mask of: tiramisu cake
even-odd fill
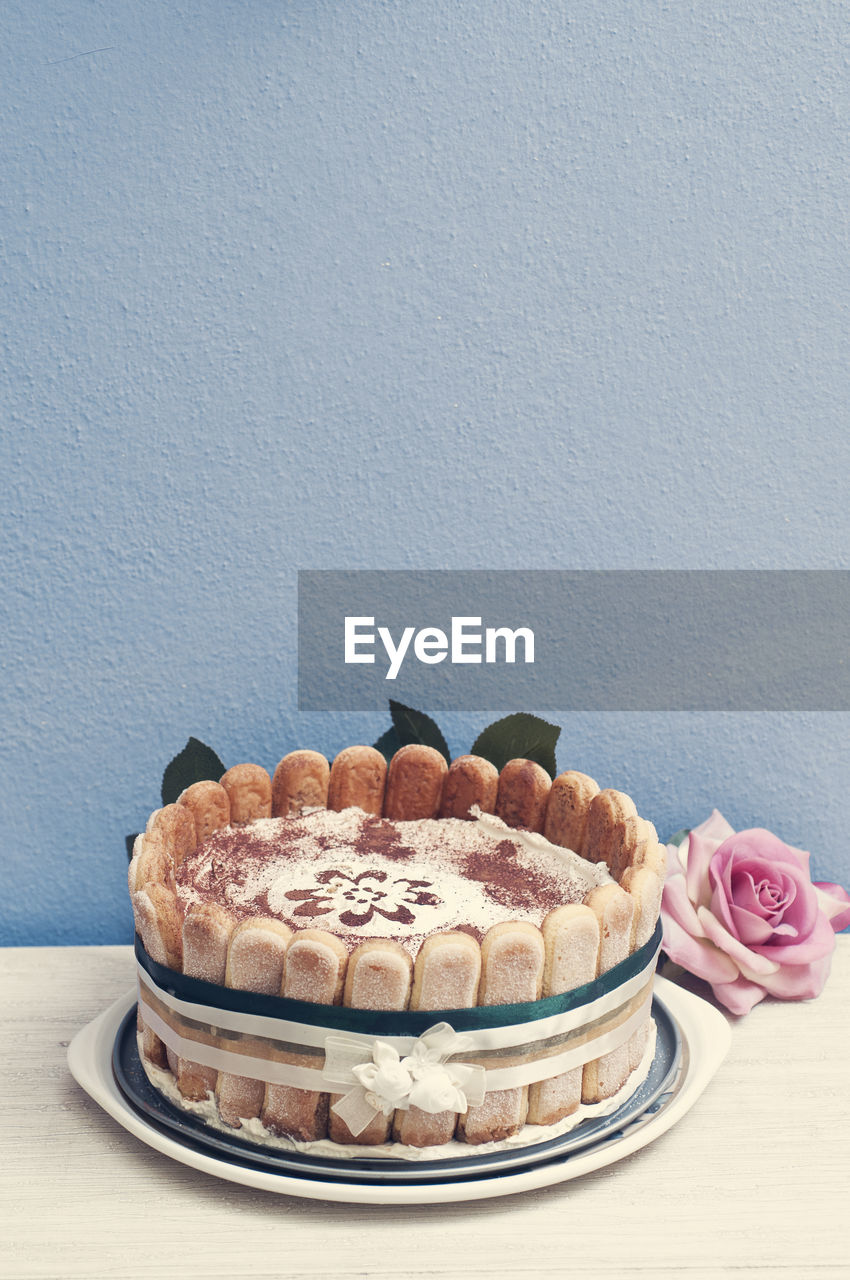
[[[128,876],[138,937],[140,1054],[151,1082],[178,1105],[255,1142],[315,1151],[398,1155],[415,1150],[468,1153],[469,1145],[538,1139],[543,1129],[627,1096],[643,1077],[651,1051],[650,1005],[665,857],[651,823],[639,818],[630,798],[572,770],[554,779],[531,760],[512,760],[499,772],[484,759],[463,755],[449,766],[438,752],[418,744],[398,750],[389,766],[373,747],[348,747],[332,762],[306,749],[285,755],[272,776],[256,764],[236,765],[218,781],[199,782],[152,816],[135,849]]]

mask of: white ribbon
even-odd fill
[[[183,1035],[169,1024],[149,1005],[144,1003],[142,1015],[144,1023],[178,1056],[213,1069],[278,1085],[285,1085],[308,1091],[328,1092],[327,1082],[321,1069],[232,1051],[224,1047],[223,1042],[208,1044]],[[623,1022],[611,1029],[573,1046],[567,1045],[563,1050],[552,1055],[505,1067],[484,1068],[486,1092],[525,1086],[554,1077],[614,1050],[627,1041],[649,1015],[651,996],[649,992],[645,1001]],[[349,1059],[353,1065],[363,1064],[373,1050],[374,1041],[361,1041]],[[358,1043],[341,1037],[334,1037],[347,1046]],[[455,1062],[450,1065],[454,1072],[467,1065]],[[349,1077],[339,1083],[350,1084]],[[409,1036],[406,1042],[416,1044]]]
[[[356,1041],[332,1035],[325,1040],[325,1064],[322,1075],[327,1084],[349,1086],[348,1092],[331,1108],[346,1124],[353,1137],[357,1137],[379,1113],[389,1116],[396,1110],[408,1110],[414,1106],[430,1114],[448,1111],[462,1114],[471,1106],[480,1105],[484,1098],[486,1073],[482,1066],[447,1061],[463,1044],[448,1022],[433,1026],[415,1041],[409,1054],[402,1058],[394,1045],[380,1039]]]

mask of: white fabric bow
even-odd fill
[[[330,1084],[352,1086],[332,1109],[346,1124],[353,1137],[359,1135],[379,1112],[389,1117],[395,1110],[406,1110],[414,1106],[430,1114],[451,1111],[459,1114],[484,1101],[486,1071],[481,1066],[445,1061],[463,1045],[451,1026],[444,1022],[431,1028],[415,1041],[409,1054],[403,1058],[391,1044],[379,1039],[363,1041],[335,1036],[326,1037],[323,1077]]]

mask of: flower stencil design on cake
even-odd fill
[[[432,892],[430,882],[402,877],[389,880],[386,872],[380,869],[366,870],[353,877],[338,869],[328,869],[318,875],[316,884],[308,889],[289,890],[284,897],[301,904],[293,911],[293,916],[311,916],[334,913],[342,924],[352,927],[365,925],[377,914],[393,922],[411,925],[416,917],[410,906],[440,906],[442,900]]]
[[[838,885],[811,882],[809,866],[810,854],[788,846],[767,830],[753,829],[736,833],[716,809],[678,848],[668,845],[668,866],[662,901],[663,947],[671,960],[710,983],[715,997],[734,1014],[745,1014],[767,995],[790,1000],[813,998],[821,993],[829,972],[836,933],[850,924],[850,896]]]

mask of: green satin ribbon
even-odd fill
[[[658,953],[662,936],[662,925],[660,919],[653,934],[646,944],[601,976],[570,991],[531,1002],[465,1008],[421,1011],[415,1010],[380,1012],[315,1003],[228,988],[174,971],[153,960],[146,951],[139,936],[135,938],[135,952],[138,962],[159,988],[181,1000],[216,1008],[319,1026],[370,1036],[419,1036],[438,1022],[447,1021],[456,1032],[481,1030],[537,1021],[590,1003],[607,994],[644,970]]]

